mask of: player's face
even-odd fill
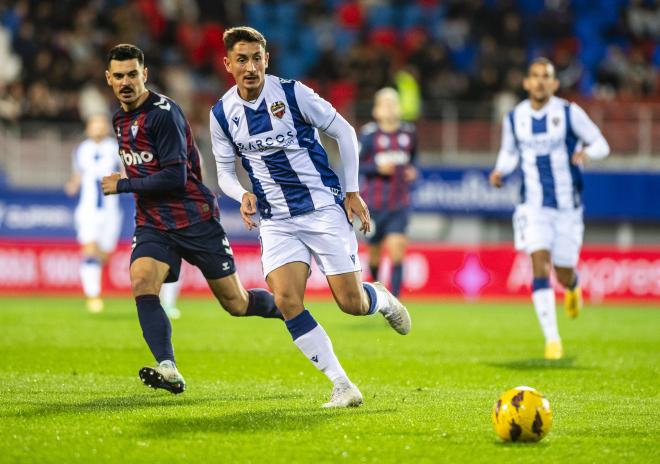
[[[88,119],[86,127],[86,134],[90,139],[95,140],[101,140],[109,134],[109,130],[110,128],[109,123],[106,117],[102,115],[93,115]]]
[[[383,95],[376,100],[373,110],[373,117],[377,122],[392,123],[400,122],[401,112],[399,100],[395,96]]]
[[[523,83],[524,88],[529,94],[531,100],[538,103],[544,103],[558,90],[559,82],[555,77],[554,66],[542,63],[536,63],[530,67],[528,74]]]
[[[269,55],[265,50],[263,46],[257,42],[246,42],[242,41],[235,44],[223,61],[227,71],[233,76],[238,87],[239,91],[241,97],[247,100],[252,100],[258,96],[265,82],[265,72],[268,66]]]
[[[147,92],[145,84],[147,80],[148,70],[135,59],[121,61],[115,60],[110,61],[109,69],[105,72],[108,85],[111,86],[115,95],[122,105],[125,110],[129,110],[138,106],[142,102],[142,98]]]

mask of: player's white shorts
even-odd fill
[[[516,207],[513,217],[514,240],[516,249],[524,251],[528,254],[540,250],[550,250],[553,265],[560,267],[576,267],[583,239],[584,226],[582,208],[571,210],[559,210],[552,208],[537,208],[522,204]]]
[[[77,233],[77,239],[80,244],[95,242],[103,252],[112,252],[116,248],[121,228],[122,217],[121,212],[117,209],[106,209],[100,208],[89,209],[77,208],[75,214],[75,222]]]
[[[280,220],[261,220],[260,237],[262,249],[262,262],[263,270],[265,277],[274,270],[288,263],[295,262],[303,262],[311,265],[312,256],[321,271],[326,275],[334,275],[352,272],[361,271],[360,262],[358,256],[358,245],[354,230],[348,221],[344,210],[338,205],[330,205],[306,214]]]

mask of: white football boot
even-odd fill
[[[323,408],[335,408],[358,407],[363,403],[363,398],[361,393],[357,387],[352,383],[348,380],[339,382],[334,386],[331,396],[330,401],[322,405]]]
[[[174,394],[182,393],[186,387],[185,381],[172,361],[163,361],[156,367],[144,367],[139,371],[139,375],[144,384],[152,388],[157,389],[159,388],[167,390]]]
[[[373,286],[386,295],[388,302],[386,306],[380,310],[382,314],[393,329],[400,334],[404,335],[408,334],[411,328],[411,319],[407,309],[381,282],[374,282]]]

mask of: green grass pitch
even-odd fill
[[[173,462],[277,463],[366,462],[455,463],[660,462],[660,311],[649,307],[588,307],[576,321],[558,314],[566,358],[553,363],[542,360],[543,340],[530,303],[410,302],[414,330],[405,338],[391,331],[380,316],[359,318],[343,315],[331,302],[309,302],[309,308],[329,333],[346,370],[365,396],[364,406],[348,410],[321,410],[331,391],[331,384],[298,352],[281,321],[233,318],[219,309],[213,300],[182,300],[183,317],[172,325],[177,362],[188,383],[188,391],[178,396],[145,388],[136,376],[139,368],[153,359],[142,339],[133,303],[128,299],[109,299],[103,314],[86,314],[80,298],[1,298],[0,311],[0,462],[62,463]],[[509,444],[498,441],[490,422],[491,407],[501,392],[518,385],[531,385],[545,394],[553,407],[554,427],[547,437],[538,444]]]

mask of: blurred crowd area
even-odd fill
[[[555,61],[564,96],[615,101],[660,101],[660,0],[361,0],[239,1],[193,0],[0,0],[0,119],[8,124],[29,121],[79,122],[89,115],[114,108],[113,97],[104,80],[106,52],[118,42],[135,43],[145,51],[151,88],[168,94],[180,103],[194,126],[207,126],[209,107],[232,83],[222,64],[222,32],[229,26],[249,24],[265,34],[271,56],[269,73],[305,81],[342,111],[352,112],[352,118],[368,117],[373,92],[384,85],[394,85],[406,96],[405,109],[408,119],[441,117],[442,102],[453,101],[460,108],[478,108],[498,114],[497,109],[511,107],[521,96],[521,82],[529,59],[543,55]]]

